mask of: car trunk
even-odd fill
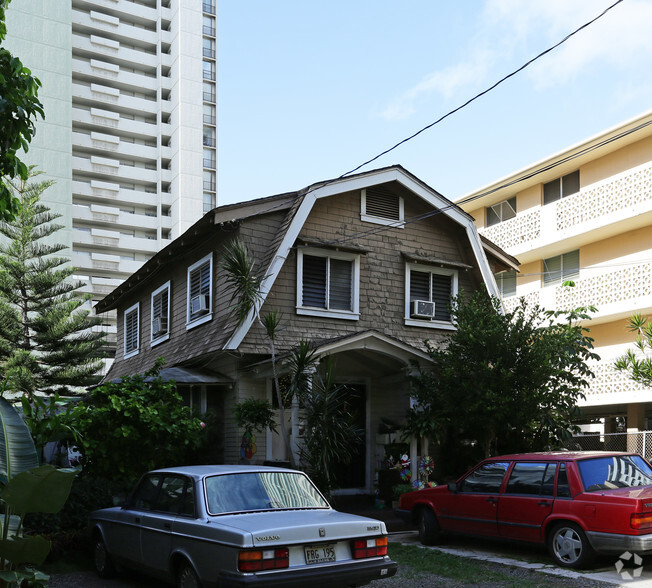
[[[268,545],[326,542],[357,537],[371,537],[386,534],[385,524],[380,521],[327,509],[328,510],[295,510],[264,512],[233,516],[227,515],[212,518],[220,520],[220,524],[251,535],[252,541],[251,546],[263,547]]]

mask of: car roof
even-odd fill
[[[213,475],[234,474],[261,472],[270,472],[303,473],[296,470],[278,467],[245,465],[195,465],[191,466],[181,466],[157,469],[146,473],[155,473],[178,474],[189,476],[198,479]]]
[[[487,458],[491,461],[519,460],[523,461],[534,460],[558,460],[575,461],[583,459],[601,457],[633,455],[638,455],[631,452],[588,451],[550,451],[548,452],[537,452],[514,454],[498,456]]]

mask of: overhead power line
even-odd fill
[[[309,188],[304,195],[308,194],[319,188],[327,186],[354,173],[363,167],[373,162],[423,133],[491,91],[564,43],[578,33],[591,25],[604,16],[624,0],[617,0],[598,15],[568,34],[558,42],[540,53],[487,88],[462,104],[416,132],[400,141],[391,147],[335,178],[324,182],[318,183]],[[527,175],[521,178],[482,194],[474,196],[459,203],[463,204],[498,190],[503,187],[517,183],[556,166],[580,155],[577,154]],[[380,232],[391,229],[392,225],[376,228],[331,242],[338,243],[349,241],[362,235]],[[397,223],[402,225],[429,217],[456,206],[454,203],[453,205]],[[271,207],[262,212],[270,212],[286,204],[285,200]],[[638,128],[627,132],[632,132]]]
[[[382,152],[338,177],[337,179],[341,179],[355,172],[413,139],[422,133],[438,124],[453,114],[459,111],[486,94],[493,90],[501,84],[525,69],[529,66],[567,41],[572,37],[604,16],[617,5],[624,0],[617,0],[598,15],[591,20],[582,25],[567,35],[560,41],[540,53],[515,70],[505,76],[483,91],[477,94],[459,106],[445,114],[436,120]]]

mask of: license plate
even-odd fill
[[[305,554],[306,564],[315,564],[336,561],[334,546],[333,544],[326,544],[324,545],[307,546],[304,548]]]

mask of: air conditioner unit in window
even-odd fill
[[[152,322],[152,334],[154,337],[162,335],[167,333],[168,329],[168,321],[166,317],[155,317]]]
[[[430,301],[418,300],[412,300],[411,303],[411,317],[432,319],[435,314],[435,302]]]
[[[204,314],[208,312],[210,307],[209,295],[196,295],[191,298],[190,303],[190,310],[192,315],[199,314]]]

